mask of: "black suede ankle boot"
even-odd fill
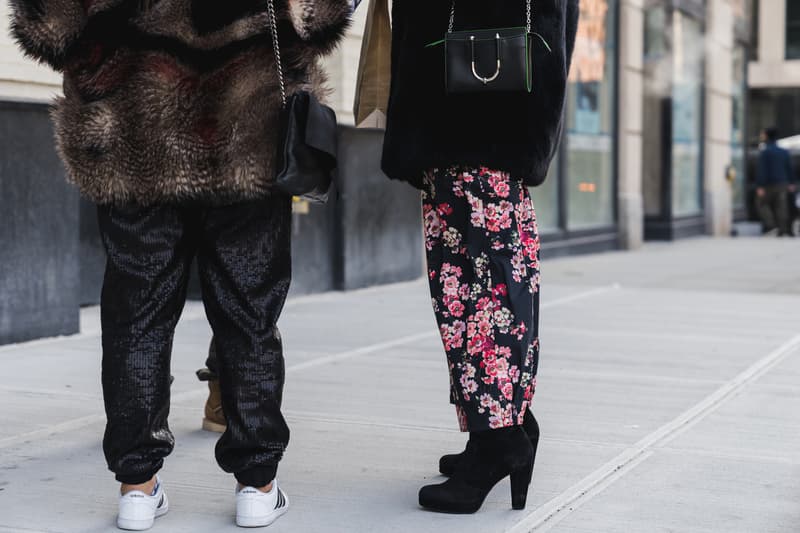
[[[504,478],[510,476],[512,501],[512,508],[518,510],[525,508],[528,489],[531,480],[534,461],[534,452],[529,437],[519,425],[506,428],[470,433],[470,440],[467,451],[458,464],[450,479],[441,484],[424,486],[419,492],[419,502],[422,507],[433,511],[463,514],[473,513],[479,510],[491,489]]]
[[[538,423],[530,410],[526,410],[523,421],[522,427],[529,438],[534,451],[534,458],[538,445],[540,431]],[[467,447],[464,451],[458,454],[452,454],[441,456],[439,463],[439,470],[441,474],[448,476],[452,475],[456,468],[459,461],[469,453],[470,444],[468,441]]]

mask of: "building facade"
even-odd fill
[[[43,337],[72,334],[78,332],[80,306],[98,303],[103,276],[105,256],[97,228],[95,208],[66,183],[63,168],[55,152],[48,104],[60,91],[60,76],[24,58],[9,36],[9,2],[0,2],[0,345]],[[420,278],[424,269],[419,195],[402,183],[390,182],[380,174],[381,132],[353,129],[351,105],[356,71],[346,66],[358,63],[358,33],[353,31],[340,51],[328,60],[334,92],[332,99],[342,120],[336,200],[325,205],[297,202],[292,224],[293,295],[355,288]],[[191,297],[200,297],[196,278],[189,287]]]
[[[581,0],[578,34],[569,81],[564,136],[546,184],[532,190],[546,254],[552,256],[570,252],[639,247],[645,239],[670,239],[703,234],[729,236],[733,220],[743,212],[745,179],[747,69],[752,14],[750,0]],[[366,9],[362,5],[345,45],[329,62],[340,117],[352,121],[352,99]]]
[[[646,239],[662,240],[702,234],[730,235],[736,200],[744,182],[743,133],[748,3],[744,0],[582,0],[579,29],[570,81],[563,149],[553,170],[554,182],[535,192],[541,214],[544,200],[545,228],[556,228],[550,246],[571,249],[584,246],[636,248]],[[742,169],[737,173],[728,172],[731,166]],[[557,206],[558,214],[552,214],[550,206]]]
[[[746,119],[749,78],[754,108],[771,105],[800,110],[800,98],[780,92],[800,84],[800,1],[760,0],[758,11],[751,11],[750,0],[580,0],[580,20],[568,90],[562,142],[545,185],[532,190],[546,256],[614,249],[636,249],[647,239],[672,239],[701,234],[729,236],[733,220],[744,210],[747,132],[760,125]],[[92,211],[63,181],[63,172],[53,151],[46,104],[59,92],[59,76],[25,59],[8,36],[8,2],[0,4],[0,247],[0,343],[76,330],[78,304],[96,302],[102,269],[102,250],[97,239]],[[295,218],[297,285],[303,292],[354,287],[412,277],[421,273],[419,199],[408,187],[381,178],[379,167],[380,131],[354,130],[352,107],[367,1],[363,2],[342,47],[325,61],[333,90],[331,100],[343,125],[341,196],[337,205],[304,207]],[[754,52],[750,48],[752,27],[761,28]],[[399,265],[396,271],[378,271],[375,256],[382,265]],[[376,224],[363,221],[374,215]]]
[[[750,97],[750,122],[748,130],[751,143],[755,143],[759,131],[766,127],[777,127],[782,137],[786,137],[800,134],[800,3],[796,0],[756,0],[752,26],[753,30],[753,39],[752,56],[749,65]]]

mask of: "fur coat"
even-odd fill
[[[63,72],[64,96],[55,102],[53,112],[58,150],[65,164],[70,178],[85,196],[98,203],[137,203],[143,205],[196,200],[215,203],[227,203],[267,196],[272,186],[281,106],[266,0],[12,0],[12,32],[25,53]],[[303,88],[323,97],[324,76],[317,64],[318,57],[331,52],[346,31],[350,14],[349,0],[275,0],[278,16],[279,35],[288,92]]]
[[[423,172],[431,168],[455,165],[485,166],[504,171],[532,186],[543,183],[560,137],[567,78],[577,29],[578,0],[533,0],[532,30],[543,36],[552,49],[549,53],[537,38],[532,39],[533,88],[531,93],[490,93],[466,95],[447,95],[445,91],[445,67],[444,46],[425,46],[442,39],[447,31],[451,4],[450,0],[393,0],[392,76],[382,168],[389,177],[407,181],[418,187],[422,186]],[[456,0],[455,30],[525,26],[525,0]]]

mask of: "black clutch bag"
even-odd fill
[[[531,91],[532,77],[529,43],[529,38],[525,28],[510,28],[452,32],[447,34],[445,41],[447,91],[451,93],[497,91]]]
[[[280,191],[316,203],[323,203],[327,201],[333,174],[337,167],[337,122],[335,112],[330,108],[322,104],[312,95],[301,90],[290,97],[284,110],[282,136],[283,145],[279,147],[276,186]]]
[[[548,49],[550,48],[541,36],[531,31],[531,0],[527,0],[527,26],[495,29],[481,29],[462,31],[454,31],[456,8],[456,0],[452,0],[449,28],[444,40],[445,50],[446,89],[448,93],[494,92],[502,91],[521,92],[531,92],[533,71],[532,62],[532,36],[538,36]]]
[[[327,201],[337,164],[338,129],[335,112],[306,91],[299,91],[293,94],[287,99],[277,31],[274,0],[269,0],[268,4],[270,23],[283,107],[276,168],[275,186],[280,192],[301,198],[314,203],[323,203]]]

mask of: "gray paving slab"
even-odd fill
[[[796,532],[800,518],[797,503],[797,469],[787,469],[785,464],[754,461],[747,458],[734,460],[716,457],[659,454],[649,459],[634,472],[617,482],[614,488],[595,497],[590,507],[581,509],[551,529],[563,533],[591,532],[616,533],[649,532],[713,533],[720,532],[755,533],[777,533]]]
[[[721,406],[701,422],[653,451],[652,455],[604,491],[550,527],[551,531],[568,532],[596,531],[611,532],[651,531],[710,532],[795,532],[800,530],[800,398],[796,385],[774,383],[788,372],[797,375],[800,365],[800,348],[788,359],[744,391]]]
[[[424,282],[290,299],[281,322],[287,357],[286,412],[293,438],[279,474],[294,506],[270,531],[335,532],[475,531],[718,532],[800,532],[800,415],[800,351],[775,352],[799,333],[800,242],[753,239],[721,240],[697,239],[669,245],[650,245],[635,253],[612,253],[544,262],[543,353],[535,404],[543,435],[529,507],[524,513],[510,511],[507,482],[499,484],[479,514],[463,517],[425,513],[415,505],[419,485],[435,480],[438,455],[464,446],[447,399],[447,374]],[[96,308],[83,310],[82,335],[0,348],[0,423],[6,431],[0,437],[0,531],[94,532],[113,531],[116,485],[104,465],[99,441],[104,423],[99,382],[99,313]],[[190,303],[176,333],[172,372],[176,377],[170,421],[178,443],[163,472],[173,507],[153,531],[176,532],[232,531],[232,478],[218,470],[213,459],[215,436],[198,430],[205,390],[192,374],[203,362],[210,335],[201,304]]]
[[[799,293],[800,289],[800,271],[797,267],[797,249],[800,245],[797,239],[750,238],[720,239],[710,245],[707,237],[684,240],[676,247],[671,243],[651,243],[638,253],[636,261],[629,261],[626,252],[619,252],[593,255],[590,260],[583,257],[571,257],[554,260],[550,264],[550,271],[546,273],[549,283],[567,283],[572,285],[597,284],[620,282],[630,286],[641,286],[701,290],[716,289],[725,291],[746,292]]]

